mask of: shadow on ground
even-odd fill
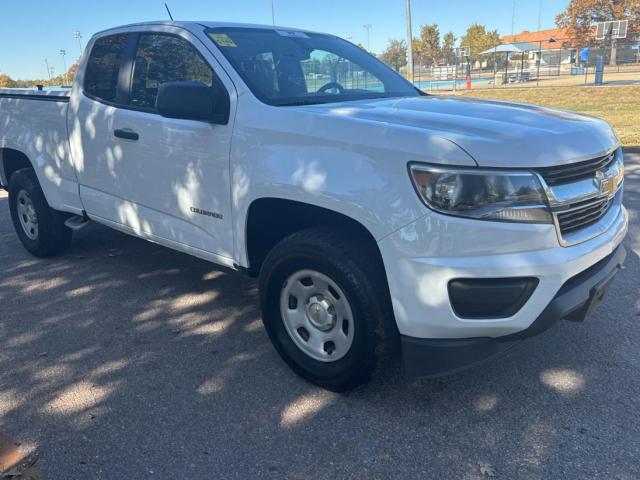
[[[331,394],[309,385],[290,372],[274,352],[261,325],[254,281],[204,262],[95,225],[79,233],[69,253],[57,259],[36,260],[21,249],[10,224],[6,196],[0,198],[0,431],[21,443],[24,450],[39,453],[42,469],[52,478],[483,478],[493,470],[499,478],[640,478],[640,376],[639,333],[640,309],[640,157],[638,153],[627,169],[626,201],[632,219],[627,265],[594,317],[582,325],[564,322],[498,360],[448,378],[411,382],[393,365],[380,370],[371,384],[345,395]]]

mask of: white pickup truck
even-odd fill
[[[15,231],[27,250],[38,256],[60,254],[70,245],[73,230],[93,221],[259,278],[263,323],[277,351],[298,374],[326,388],[345,391],[367,380],[383,352],[400,346],[406,369],[413,375],[439,375],[485,360],[544,330],[560,319],[583,320],[601,298],[626,255],[622,242],[629,220],[622,204],[623,154],[616,135],[604,121],[583,115],[518,104],[426,95],[365,51],[335,36],[285,28],[202,22],[155,22],[125,26],[98,33],[89,41],[71,91],[0,91],[0,182],[9,192],[9,203]]]

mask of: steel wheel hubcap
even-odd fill
[[[29,194],[25,190],[21,190],[18,194],[17,199],[17,212],[20,223],[24,232],[30,240],[36,240],[38,236],[38,220],[33,202]]]
[[[301,270],[289,276],[283,286],[280,299],[280,304],[283,321],[287,332],[298,348],[314,359],[325,362],[337,361],[347,354],[353,342],[354,328],[352,311],[346,296],[336,283],[327,276],[314,270]]]

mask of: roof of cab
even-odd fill
[[[204,28],[243,28],[266,29],[273,29],[289,31],[299,31],[309,33],[316,33],[307,30],[281,26],[254,24],[226,22],[196,21],[172,21],[167,20],[163,21],[153,21],[128,24],[115,27],[98,32],[94,35],[99,35],[123,28],[151,26],[155,26],[159,25],[183,28],[190,31],[195,31]]]

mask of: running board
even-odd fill
[[[91,221],[88,217],[79,215],[75,215],[65,220],[64,225],[72,230],[77,231],[83,228],[91,223]]]

